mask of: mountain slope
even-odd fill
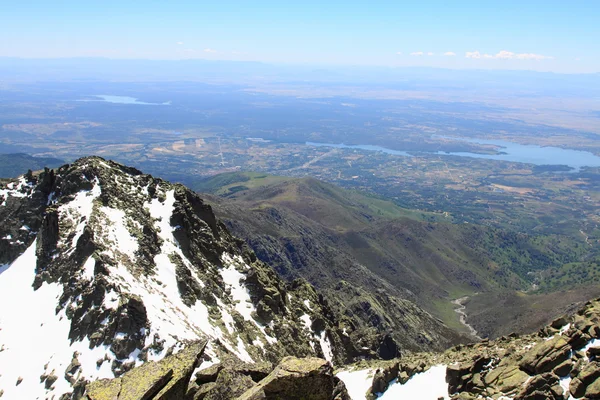
[[[390,202],[357,192],[349,191],[309,178],[304,179],[256,177],[239,173],[220,176],[205,181],[200,185],[224,197],[211,198],[217,212],[235,235],[245,238],[260,259],[267,262],[286,278],[304,277],[332,298],[344,297],[337,289],[341,280],[368,293],[375,293],[380,287],[390,297],[405,299],[418,304],[454,328],[467,330],[459,322],[452,300],[477,293],[504,293],[529,289],[536,272],[577,259],[579,249],[566,237],[536,237],[470,224],[455,224],[447,222],[444,216],[403,209]],[[367,325],[376,325],[377,329],[392,329],[397,336],[402,329],[399,323],[402,319],[390,304],[385,304],[381,320],[388,314],[392,324],[370,324],[369,315],[363,316]],[[477,314],[486,336],[496,337],[499,328],[483,322],[492,316],[494,310]],[[509,318],[502,331],[523,331],[523,321]],[[582,301],[600,292],[592,290],[572,299]],[[567,309],[559,308],[549,312],[541,324]],[[345,297],[340,304],[341,310],[353,300]]]
[[[7,399],[80,398],[88,383],[97,379],[117,377],[147,361],[159,360],[194,343],[207,341],[203,354],[203,368],[228,357],[247,362],[278,361],[286,355],[322,357],[339,364],[367,357],[395,357],[399,352],[396,343],[383,332],[361,330],[356,316],[335,312],[328,302],[303,280],[282,281],[272,268],[257,259],[244,242],[233,237],[201,198],[183,186],[169,183],[116,163],[90,156],[59,168],[21,177],[0,185],[0,301],[4,310],[0,316],[0,392]],[[439,321],[410,302],[400,301],[398,307],[406,312],[404,336],[414,336],[412,344],[446,346],[458,336]],[[361,295],[348,286],[352,298]]]
[[[0,178],[12,178],[23,174],[30,170],[34,171],[43,169],[45,166],[50,167],[57,167],[65,163],[64,161],[56,158],[46,157],[36,157],[21,153],[11,153],[9,154],[0,154]]]
[[[136,170],[97,158],[85,158],[54,171],[47,170],[36,176],[23,177],[0,188],[0,240],[2,244],[0,276],[0,302],[4,310],[0,318],[0,370],[0,386],[5,398],[48,398],[70,392],[79,393],[86,382],[100,378],[118,376],[129,369],[148,360],[158,360],[184,346],[186,342],[209,339],[205,355],[215,363],[222,354],[231,354],[244,361],[277,360],[288,354],[303,356],[313,355],[344,361],[347,353],[326,307],[311,287],[300,282],[290,285],[283,283],[269,267],[260,262],[215,219],[210,207],[186,188],[144,175]]]

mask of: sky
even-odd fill
[[[227,0],[204,1],[72,0],[0,0],[0,56],[32,58],[95,57],[146,59],[175,59],[248,60],[275,63],[328,65],[424,66],[449,68],[506,69],[524,69],[570,73],[600,72],[600,0],[502,0],[481,0],[347,1],[305,0],[293,2],[282,0],[231,1]]]

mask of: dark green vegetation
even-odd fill
[[[34,171],[43,169],[44,167],[53,168],[64,164],[64,161],[56,158],[46,157],[35,157],[22,153],[14,153],[12,154],[0,154],[0,178],[9,178],[16,177],[25,173],[30,170]]]
[[[227,200],[212,199],[217,215],[224,219],[234,234],[246,239],[260,259],[270,264],[283,276],[291,280],[301,275],[338,302],[338,307],[350,313],[363,312],[377,305],[383,319],[393,320],[395,311],[386,302],[394,298],[410,299],[457,329],[462,329],[450,301],[459,297],[481,293],[485,300],[501,293],[517,296],[518,291],[532,291],[549,270],[563,271],[586,255],[589,248],[568,237],[550,234],[535,235],[470,224],[455,224],[442,214],[419,212],[398,207],[392,202],[356,191],[347,190],[313,179],[285,179],[245,173],[235,173],[217,176],[198,183],[195,188],[221,194]],[[504,325],[495,328],[484,322],[494,313],[501,312],[497,307],[484,308],[468,321],[478,321],[486,335],[495,336],[501,331],[524,330],[531,322],[514,317],[528,307],[530,295],[519,294],[524,300],[506,314]],[[538,326],[565,308],[555,305],[539,315]],[[587,299],[594,289],[570,296],[579,301]],[[558,288],[548,283],[552,292]]]

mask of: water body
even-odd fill
[[[79,101],[90,102],[95,101],[112,103],[119,104],[147,105],[171,105],[171,102],[159,103],[151,103],[138,101],[138,99],[133,97],[124,96],[106,95],[93,95],[90,97],[96,97],[98,100],[77,100]]]
[[[498,146],[501,154],[482,154],[467,152],[432,152],[428,154],[447,155],[488,159],[503,161],[516,162],[538,165],[565,165],[570,167],[577,171],[583,167],[600,167],[600,157],[589,152],[553,147],[543,147],[535,145],[523,145],[511,142],[498,140],[472,139],[451,137],[451,139],[481,144],[490,144]],[[406,156],[415,156],[407,152],[388,149],[380,146],[368,145],[355,145],[333,144],[313,142],[306,142],[307,145],[320,147],[321,146],[378,151],[388,154]]]

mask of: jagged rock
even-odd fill
[[[316,400],[326,400],[333,399],[334,393],[337,383],[333,375],[333,370],[331,364],[325,360],[316,358],[310,358],[300,359],[292,357],[286,357],[281,362],[270,374],[253,388],[240,397],[239,400],[274,399],[293,399]]]
[[[157,362],[148,362],[126,373],[122,377],[110,380],[106,379],[96,381],[87,385],[86,394],[89,400],[179,400],[184,398],[193,371],[198,364],[201,355],[206,345],[206,341],[189,345],[178,353],[167,357]]]
[[[449,393],[462,392],[465,388],[466,384],[472,377],[471,373],[472,369],[472,365],[467,363],[456,364],[447,366],[446,373],[446,383],[448,383]]]
[[[398,377],[400,367],[398,362],[397,362],[377,370],[373,378],[373,381],[371,389],[371,393],[375,394],[384,392],[387,389],[389,382]]]
[[[219,363],[198,371],[195,376],[195,382],[199,385],[210,382],[215,382],[221,371],[226,370],[234,371],[250,377],[255,382],[257,382],[264,378],[274,369],[270,362],[246,363],[232,357],[225,358]]]
[[[526,353],[518,366],[530,374],[537,374],[550,371],[555,367],[569,358],[570,356],[571,349],[566,340],[561,336],[557,336],[549,340],[539,343]]]
[[[570,392],[574,397],[579,398],[585,395],[588,385],[594,382],[600,378],[600,363],[593,361],[588,364],[584,364],[583,368],[575,375],[570,384]]]
[[[571,347],[575,350],[581,349],[583,347],[592,339],[591,336],[586,333],[581,332],[580,330],[575,329],[569,332],[569,338],[568,342]]]
[[[515,400],[530,400],[547,399],[562,400],[564,399],[563,390],[559,384],[559,380],[557,376],[551,373],[543,373],[545,374],[535,376],[530,380],[527,383],[523,389],[515,396]]]
[[[248,376],[236,371],[229,369],[223,369],[219,374],[216,381],[207,392],[204,398],[206,400],[233,400],[237,399],[255,385],[254,381]]]

